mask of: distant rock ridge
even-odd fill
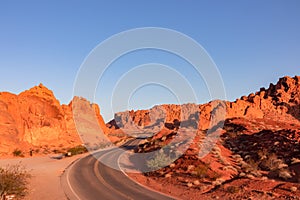
[[[98,105],[92,104],[85,99],[76,97],[67,105],[61,105],[59,101],[55,98],[53,92],[41,84],[38,85],[17,95],[6,92],[0,92],[0,155],[10,155],[16,149],[20,149],[23,153],[28,153],[30,149],[35,149],[41,153],[52,153],[52,151],[60,151],[69,147],[73,147],[83,143],[78,135],[74,121],[72,106],[74,101],[76,101],[76,107],[79,109],[92,110],[94,116],[96,116],[97,120],[101,127],[106,128],[99,109]],[[82,122],[83,125],[88,122]],[[75,100],[80,99],[80,101]]]
[[[248,96],[243,96],[239,99],[233,102],[216,100],[205,104],[198,105],[194,104],[178,105],[170,104],[172,105],[164,105],[156,106],[151,109],[147,110],[128,111],[116,113],[114,119],[106,125],[111,129],[115,129],[122,128],[129,129],[132,127],[145,127],[156,123],[156,119],[163,123],[168,124],[180,121],[180,122],[189,117],[183,113],[188,113],[193,114],[198,113],[198,129],[203,130],[211,128],[220,121],[226,119],[240,117],[252,119],[259,118],[271,118],[274,120],[294,122],[299,124],[300,118],[300,76],[291,77],[287,76],[279,79],[280,80],[275,85],[271,83],[268,89],[262,88],[258,92],[249,94]],[[153,110],[158,109],[165,114],[163,122],[159,113],[159,112]],[[215,114],[219,111],[218,115]]]
[[[163,129],[174,129],[179,126],[183,126],[195,128],[202,130],[210,129],[223,120],[230,118],[265,119],[271,119],[274,121],[287,122],[296,124],[300,124],[300,76],[290,77],[287,76],[282,78],[275,84],[270,84],[268,89],[262,88],[257,92],[240,98],[233,102],[217,100],[201,105],[194,104],[174,105],[159,105],[147,110],[129,111],[116,113],[114,119],[106,125],[100,113],[99,105],[91,103],[85,99],[80,97],[74,97],[68,105],[61,105],[59,101],[54,96],[53,92],[41,84],[23,92],[17,95],[7,92],[0,92],[0,155],[11,155],[15,149],[20,149],[25,153],[32,149],[46,153],[50,153],[53,151],[58,151],[84,143],[87,141],[105,140],[105,138],[99,138],[99,131],[103,131],[108,136],[111,141],[116,142],[120,140],[126,139],[127,135],[122,130],[132,130],[135,134],[144,130],[156,133]]]

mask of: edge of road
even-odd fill
[[[80,198],[73,189],[69,182],[69,173],[71,169],[74,165],[75,163],[79,161],[85,157],[89,156],[92,154],[87,154],[71,162],[64,170],[61,176],[60,177],[60,183],[63,191],[65,195],[66,199],[71,200],[75,199],[80,200],[81,200]]]
[[[71,185],[69,181],[69,174],[75,164],[84,158],[88,157],[89,156],[93,156],[93,154],[99,152],[114,148],[116,147],[110,147],[108,148],[102,149],[99,151],[89,152],[85,154],[82,154],[82,157],[78,158],[70,163],[64,170],[61,176],[60,177],[60,183],[64,193],[67,200],[82,200],[79,196],[74,190]],[[179,200],[179,198],[177,197],[172,196],[168,194],[164,193],[160,191],[154,190],[154,189],[140,183],[135,180],[128,175],[121,167],[119,163],[121,156],[123,156],[123,152],[118,158],[117,162],[120,170],[128,179],[140,186],[150,191],[157,193],[175,200]]]
[[[67,200],[72,200],[74,199],[81,200],[81,199],[74,190],[71,185],[69,181],[69,174],[73,166],[82,159],[92,155],[93,154],[97,152],[104,151],[115,147],[108,147],[103,149],[91,152],[88,152],[84,154],[79,158],[78,158],[70,163],[64,170],[60,177],[60,184]]]
[[[164,193],[160,191],[154,190],[154,189],[147,186],[135,180],[128,175],[121,167],[119,163],[119,161],[122,155],[123,155],[122,153],[119,157],[117,162],[120,170],[126,177],[135,183],[144,188],[150,191],[155,192],[162,195],[170,198],[176,200],[180,200],[179,198],[172,196],[168,194]]]

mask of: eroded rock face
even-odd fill
[[[229,103],[229,108],[227,108],[227,112],[228,118],[233,117],[259,118],[271,118],[283,121],[287,120],[298,121],[300,120],[299,114],[300,102],[299,103],[300,95],[300,83],[299,85],[300,76],[292,77],[286,77],[280,78],[276,85],[270,84],[268,89],[261,88],[259,92],[253,93],[247,97],[243,97],[239,99],[232,103]]]
[[[260,118],[271,118],[274,120],[284,121],[288,120],[290,122],[299,123],[300,119],[300,76],[294,77],[286,77],[280,78],[276,85],[270,84],[268,89],[261,88],[258,92],[240,98],[233,102],[223,101],[213,101],[206,104],[198,105],[193,104],[179,105],[164,105],[156,106],[149,110],[142,110],[117,113],[115,115],[115,119],[109,123],[109,127],[113,126],[117,128],[146,127],[150,125],[163,123],[167,124],[172,123],[175,121],[180,121],[182,126],[182,122],[191,120],[193,114],[197,113],[198,123],[198,128],[201,130],[209,129],[217,125],[219,122],[228,118],[241,117],[252,119]]]
[[[55,97],[52,91],[41,84],[32,88],[17,95],[6,92],[0,93],[0,145],[0,154],[8,154],[17,148],[25,152],[29,151],[30,148],[46,148],[50,151],[54,149],[58,150],[64,148],[72,147],[83,143],[79,137],[75,126],[72,109],[72,102],[68,105],[61,105],[60,103]],[[104,122],[100,114],[100,110],[98,106],[94,104],[90,104],[87,100],[83,100],[77,105],[83,109],[92,109],[94,115],[100,126],[105,127]]]

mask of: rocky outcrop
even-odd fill
[[[269,190],[269,194],[277,198],[293,198],[300,182],[299,170],[300,156],[300,117],[300,106],[299,102],[300,92],[299,77],[282,77],[275,85],[271,84],[268,89],[261,88],[258,92],[240,98],[233,102],[215,101],[205,104],[196,106],[199,114],[198,121],[198,132],[194,135],[187,135],[193,130],[190,125],[186,131],[178,128],[183,122],[180,118],[180,106],[171,106],[171,110],[165,109],[167,117],[163,120],[165,127],[154,135],[141,141],[134,152],[144,153],[145,159],[138,164],[143,163],[150,171],[145,173],[148,186],[151,179],[155,179],[157,185],[173,185],[174,191],[182,188],[183,192],[178,196],[182,197],[187,190],[192,191],[196,199],[205,198],[207,194],[211,194],[210,199],[221,195],[224,199],[245,198],[251,198],[258,199]],[[174,159],[166,164],[164,157]],[[154,163],[165,164],[155,169]],[[133,119],[138,122],[137,115],[132,112]],[[125,127],[126,123],[122,123],[121,131]],[[183,150],[184,144],[188,144],[187,148]],[[285,189],[275,190],[278,186]],[[122,120],[121,112],[117,116]],[[186,142],[188,138],[192,138],[191,142]],[[154,156],[146,157],[151,152]],[[188,111],[191,106],[185,106]],[[241,189],[241,185],[246,186]],[[256,193],[261,195],[256,197]]]
[[[266,117],[275,119],[280,120],[299,120],[300,94],[300,86],[299,79],[300,81],[300,76],[295,76],[294,78],[286,77],[280,78],[276,85],[271,83],[268,89],[262,88],[254,94],[253,93],[247,96],[248,97],[244,96],[234,102],[227,103],[228,105],[227,112],[228,118],[233,117],[261,118]]]
[[[105,124],[100,113],[100,109],[98,105],[92,104],[83,98],[76,97],[71,101],[69,105],[61,105],[59,101],[54,96],[53,92],[41,84],[21,93],[17,95],[6,92],[0,92],[0,154],[10,154],[14,149],[19,148],[27,151],[31,148],[42,148],[48,151],[65,148],[69,146],[74,146],[89,141],[93,141],[93,145],[108,139],[102,133],[99,139],[99,132],[104,132],[116,142],[120,138],[125,139],[128,133],[139,134],[137,133],[155,134],[165,129],[174,130],[180,126],[189,129],[196,129],[205,130],[217,126],[226,119],[239,117],[249,119],[270,119],[277,121],[299,124],[300,118],[300,76],[294,77],[282,77],[275,85],[271,83],[268,89],[261,88],[258,92],[240,98],[233,102],[216,100],[202,105],[191,104],[179,105],[162,105],[156,106],[149,110],[128,111],[115,114],[115,118],[105,126]]]
[[[77,130],[74,122],[73,111],[72,112],[73,106],[74,98],[69,105],[61,105],[60,103],[55,97],[52,91],[41,84],[32,88],[17,95],[6,92],[0,93],[0,154],[10,154],[16,148],[28,153],[29,149],[43,149],[47,152],[54,150],[58,150],[78,145],[83,143],[77,133]],[[94,115],[100,126],[105,128],[104,122],[100,114],[100,110],[98,105],[92,104],[83,98],[79,103],[77,100],[76,107],[83,109],[92,109]]]
[[[166,105],[156,106],[149,110],[145,110],[131,111],[116,113],[114,119],[107,125],[110,127],[126,129],[134,127],[144,128],[150,125],[157,125],[162,123],[168,126],[169,125],[175,122],[181,122],[181,126],[185,123],[194,123],[193,120],[197,119],[198,128],[201,130],[209,129],[215,126],[220,122],[228,118],[241,117],[252,119],[259,118],[272,118],[273,120],[294,122],[295,123],[299,123],[300,117],[300,76],[296,76],[292,78],[287,76],[287,77],[280,78],[276,85],[270,84],[268,89],[261,88],[258,92],[240,98],[233,102],[223,101],[213,101],[206,104],[198,105],[193,104],[179,105]]]

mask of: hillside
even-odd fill
[[[300,179],[300,76],[280,78],[276,84],[270,84],[268,89],[261,88],[258,92],[240,98],[233,102],[223,101],[214,101],[201,105],[191,104],[181,105],[166,105],[156,106],[149,110],[129,111],[114,114],[116,118],[107,124],[109,129],[130,134],[142,133],[150,137],[141,141],[135,152],[142,153],[157,152],[138,161],[144,163],[143,175],[131,174],[131,177],[142,183],[155,189],[184,199],[277,199],[299,199]],[[131,159],[133,163],[136,162],[134,154]],[[182,144],[189,143],[186,149]],[[175,160],[172,164],[166,161]]]

